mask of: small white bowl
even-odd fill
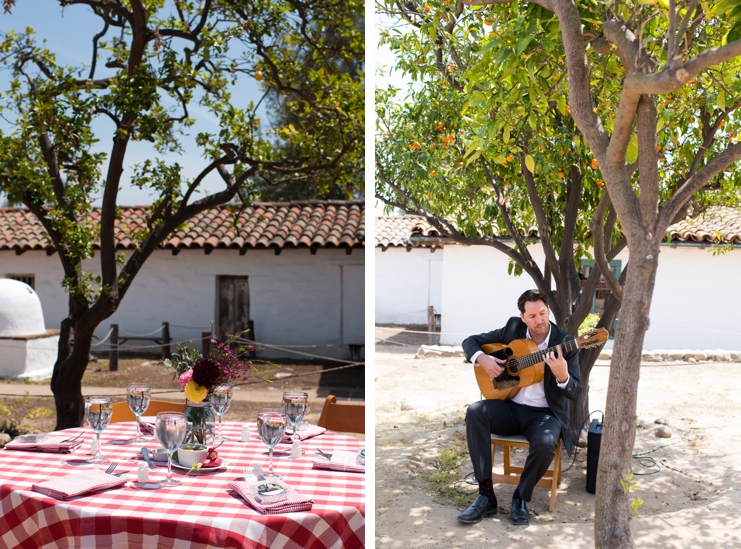
[[[165,462],[167,461],[167,452],[164,448],[161,448],[157,449],[151,450],[152,459],[156,461]]]
[[[177,453],[177,460],[180,465],[187,467],[191,467],[198,463],[202,463],[208,453],[208,449],[205,445],[193,444],[186,444],[186,446],[191,446],[198,449],[185,449],[182,447],[178,448]]]

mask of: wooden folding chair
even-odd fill
[[[326,399],[317,425],[333,431],[365,434],[365,408],[364,404],[338,403],[335,395],[329,395]]]
[[[503,483],[517,485],[519,481],[523,468],[518,466],[511,465],[511,457],[510,448],[514,446],[528,448],[530,447],[529,443],[523,435],[505,436],[491,434],[491,441],[492,463],[492,483]],[[559,437],[552,468],[548,469],[542,478],[537,482],[536,487],[551,488],[549,511],[553,511],[555,507],[555,500],[558,486],[562,482],[561,467],[561,461],[562,439]],[[504,459],[503,462],[504,474],[495,474],[493,470],[497,445],[502,446]]]
[[[148,416],[153,416],[160,412],[168,411],[181,412],[185,412],[186,408],[186,403],[181,403],[157,400],[151,400],[147,409],[144,414]],[[119,402],[113,404],[112,411],[111,423],[130,421],[135,421],[136,417],[129,407],[127,401]]]

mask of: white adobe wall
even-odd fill
[[[527,274],[516,277],[507,274],[508,259],[504,254],[487,246],[446,245],[443,272],[443,306],[441,344],[448,345],[458,345],[469,335],[486,332],[503,326],[510,317],[517,314],[516,299],[526,290],[534,287],[532,280]],[[539,264],[543,264],[544,256],[539,244],[529,248],[534,260]]]
[[[123,301],[121,308],[99,326],[95,333],[101,339],[108,333],[111,323],[117,323],[121,331],[143,334],[160,328],[163,321],[169,321],[171,336],[174,341],[200,338],[201,332],[210,330],[210,321],[216,318],[217,275],[249,275],[250,295],[250,316],[254,320],[257,340],[277,345],[318,345],[297,350],[328,357],[349,358],[349,348],[341,342],[341,294],[343,265],[364,265],[364,252],[356,249],[349,255],[342,249],[319,249],[315,256],[304,248],[293,250],[289,249],[276,256],[272,250],[249,250],[243,257],[235,250],[213,250],[209,256],[201,250],[184,250],[174,257],[169,250],[155,252],[146,262]],[[0,276],[10,273],[35,275],[35,288],[41,301],[47,328],[58,329],[61,321],[67,314],[67,295],[59,284],[64,276],[56,255],[48,256],[42,251],[29,251],[17,256],[11,251],[1,251],[0,256]],[[283,352],[267,351],[260,356],[278,356],[299,357]],[[96,260],[86,261],[85,268],[99,273]]]
[[[434,305],[437,311],[441,312],[442,292],[441,280],[430,285],[430,276],[439,276],[439,271],[434,264],[444,264],[443,259],[444,249],[438,249],[433,253],[429,249],[415,248],[409,251],[401,247],[390,247],[384,252],[380,247],[375,247],[375,323],[380,324],[427,324],[427,306]]]
[[[741,267],[741,249],[735,248],[725,255],[713,256],[709,248],[662,246],[656,283],[651,309],[651,324],[644,341],[644,350],[673,349],[703,350],[708,349],[741,350],[741,328],[738,323],[737,309],[741,302],[735,291]],[[507,274],[507,258],[501,253],[485,246],[446,245],[443,275],[443,287],[442,344],[456,345],[469,335],[501,327],[509,317],[517,314],[516,299],[524,291],[535,286],[529,276],[514,277]],[[545,262],[540,243],[529,248],[534,259],[542,268]],[[624,251],[616,259],[622,260],[623,268],[628,262],[628,252]],[[606,347],[612,347],[612,339]]]
[[[737,292],[741,270],[741,249],[735,248],[726,254],[713,256],[712,249],[688,246],[662,246],[659,258],[659,266],[650,315],[652,324],[646,334],[644,349],[741,350],[741,326],[739,322],[738,311],[741,306],[741,298]]]

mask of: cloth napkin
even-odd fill
[[[365,466],[358,463],[358,453],[349,451],[333,451],[331,461],[319,455],[313,464],[313,468],[320,468],[348,472],[356,472],[365,473]]]
[[[310,425],[305,429],[296,431],[301,441],[323,434],[326,430],[326,428],[321,427],[314,425]],[[285,434],[281,441],[283,443],[291,443],[293,439],[293,434]]]
[[[57,499],[66,499],[88,493],[119,486],[124,484],[127,479],[123,477],[118,477],[105,473],[101,470],[97,469],[87,469],[60,477],[56,477],[37,484],[33,484],[31,489]]]
[[[260,496],[256,494],[254,487],[267,481],[248,482],[238,481],[228,482],[228,486],[240,494],[251,507],[263,514],[276,514],[307,511],[311,510],[313,506],[313,500],[299,494],[291,487],[283,485],[288,492],[286,497],[274,503],[269,503],[270,498],[261,498],[263,501],[256,501]]]
[[[66,441],[76,436],[68,434],[50,434],[46,440],[42,442],[29,443],[19,442],[15,439],[5,445],[5,449],[16,450],[59,453],[71,453],[84,443],[83,436],[73,441]]]
[[[155,427],[155,422],[151,420],[142,416],[139,420],[139,424],[140,432],[144,435],[153,435]]]

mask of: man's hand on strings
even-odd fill
[[[498,377],[504,370],[503,364],[507,361],[495,357],[484,354],[480,354],[476,360],[476,364],[483,368],[492,379]]]
[[[555,377],[557,382],[562,383],[568,380],[569,376],[567,363],[562,353],[561,347],[560,345],[555,347],[555,353],[552,351],[546,354],[544,358],[546,363],[550,368]]]

